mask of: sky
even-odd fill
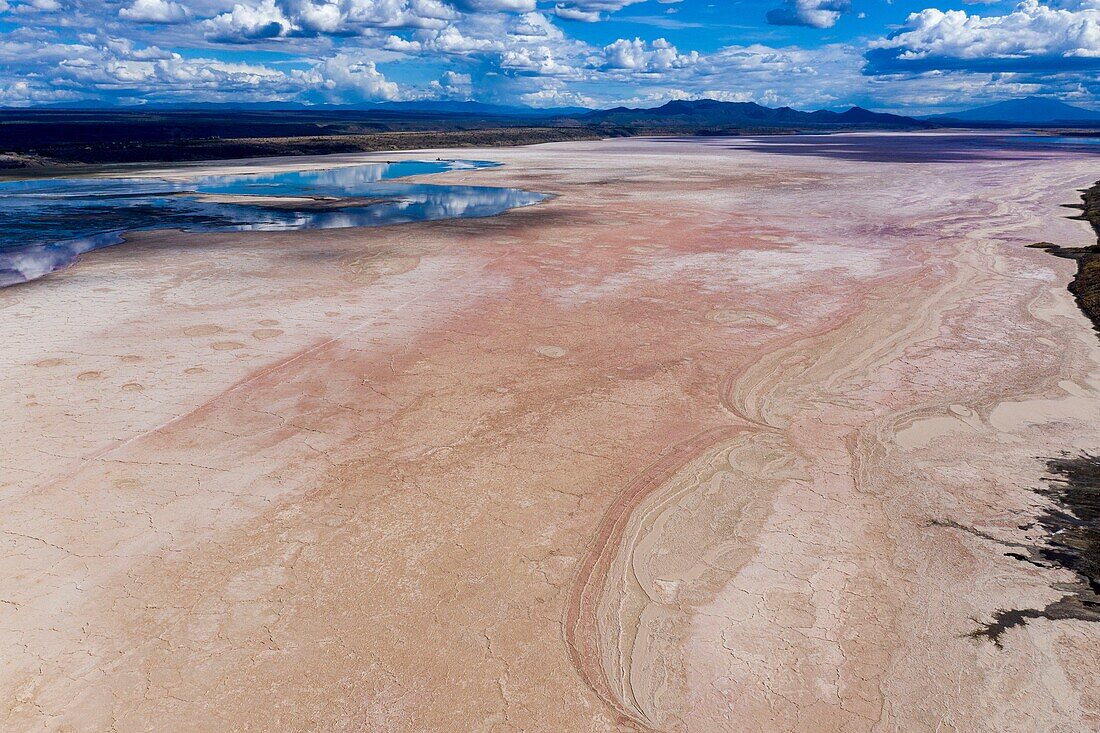
[[[464,100],[542,107],[653,106],[674,99],[709,98],[809,109],[841,109],[856,104],[878,110],[915,114],[951,111],[1029,95],[1049,96],[1086,107],[1100,108],[1100,0],[525,0],[0,0],[0,106],[26,106],[100,102],[106,105],[212,102],[281,102],[343,104],[422,100]]]

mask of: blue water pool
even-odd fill
[[[452,218],[491,216],[512,208],[534,204],[547,197],[543,194],[508,188],[393,182],[404,177],[464,169],[474,170],[498,165],[489,161],[436,161],[375,163],[318,170],[242,175],[209,175],[186,178],[86,178],[29,180],[0,183],[0,287],[27,281],[69,265],[82,253],[121,242],[123,231],[178,228],[187,231],[286,230],[362,227]]]

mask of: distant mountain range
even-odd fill
[[[859,107],[853,107],[843,112],[822,110],[803,112],[788,107],[770,108],[750,102],[726,102],[705,99],[673,101],[656,108],[640,109],[620,107],[592,112],[579,116],[578,120],[586,123],[636,127],[692,127],[707,128],[738,127],[777,127],[781,128],[830,127],[929,128],[932,123],[905,116],[873,112]]]
[[[467,101],[414,101],[337,105],[276,102],[227,104],[201,103],[180,104],[154,103],[124,107],[89,103],[23,108],[0,108],[0,169],[112,163],[165,162],[305,154],[320,154],[449,147],[519,145],[641,135],[721,135],[889,130],[901,131],[957,127],[995,129],[1018,127],[1100,127],[1100,113],[1044,98],[1027,98],[925,119],[875,112],[856,106],[841,110],[800,111],[789,107],[770,108],[751,102],[725,102],[708,99],[672,101],[657,107],[593,110],[577,107],[542,109]]]
[[[564,127],[586,126],[606,128],[670,130],[705,133],[744,130],[855,129],[920,129],[948,126],[983,127],[1100,125],[1100,111],[1077,107],[1051,98],[1029,97],[947,114],[916,117],[874,112],[855,105],[843,111],[819,110],[806,112],[787,107],[771,108],[751,102],[726,102],[709,99],[672,101],[652,109],[620,107],[595,110],[579,107],[539,108],[468,101],[432,100],[364,103],[348,105],[271,102],[229,104],[211,103],[153,103],[142,105],[105,107],[100,103],[72,103],[20,109],[0,109],[3,118],[82,113],[130,116],[168,115],[176,119],[206,117],[215,128],[223,116],[252,116],[263,127],[313,119],[323,126],[343,122],[343,128],[303,129],[298,134],[336,134],[404,129],[423,129],[430,124],[443,129],[494,126],[541,126]],[[278,112],[286,112],[287,120],[277,119]],[[264,129],[256,129],[254,135],[268,134]]]
[[[953,122],[972,123],[991,123],[1033,125],[1084,124],[1100,122],[1100,112],[1067,104],[1056,99],[1032,96],[1020,99],[1009,100],[985,106],[953,113],[925,117],[924,119],[942,124],[949,124]]]
[[[670,102],[655,108],[619,108],[596,110],[579,107],[542,108],[490,104],[472,101],[418,101],[367,103],[351,105],[310,105],[286,102],[267,102],[238,104],[194,103],[187,104],[157,103],[124,107],[108,107],[86,103],[49,106],[31,109],[118,112],[214,113],[234,110],[249,113],[286,111],[294,114],[313,113],[363,116],[402,114],[439,117],[500,118],[534,118],[555,124],[714,129],[740,127],[796,128],[801,127],[870,127],[915,128],[930,127],[931,123],[898,115],[877,113],[858,107],[839,112],[823,110],[804,112],[787,107],[771,108],[748,102],[727,102],[705,99]]]

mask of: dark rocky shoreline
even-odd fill
[[[1082,204],[1066,205],[1071,208],[1080,209],[1082,213],[1072,218],[1090,222],[1097,236],[1097,244],[1084,247],[1064,247],[1048,242],[1040,242],[1029,246],[1043,249],[1058,257],[1075,260],[1078,265],[1078,271],[1067,288],[1074,296],[1080,308],[1091,321],[1095,329],[1100,333],[1100,180],[1081,194]]]
[[[990,620],[971,633],[972,638],[986,638],[1001,648],[1001,638],[1008,629],[1026,624],[1032,619],[1100,621],[1100,456],[1085,453],[1080,455],[1067,455],[1047,461],[1047,485],[1035,491],[1049,501],[1033,523],[1022,525],[1020,529],[1026,531],[1037,527],[1043,531],[1042,540],[1034,544],[1003,542],[965,527],[959,528],[1010,548],[1004,555],[1044,568],[1059,567],[1073,572],[1076,578],[1073,582],[1054,585],[1055,589],[1065,593],[1062,597],[1042,608],[998,609]]]
[[[1055,589],[1065,593],[1061,598],[1041,608],[1000,609],[969,635],[973,638],[990,640],[1000,649],[1005,631],[1037,619],[1100,622],[1100,455],[1085,453],[1074,455],[1068,454],[1047,460],[1046,485],[1034,491],[1048,501],[1034,522],[1018,527],[1024,531],[1040,528],[1043,536],[1034,543],[1006,542],[953,522],[934,522],[942,526],[951,526],[1002,545],[1006,556],[1044,568],[1059,567],[1072,572],[1077,577],[1073,582],[1055,585]],[[1067,288],[1074,296],[1078,305],[1100,335],[1100,186],[1099,182],[1081,192],[1082,203],[1066,205],[1082,212],[1073,218],[1089,222],[1097,236],[1097,244],[1083,247],[1063,247],[1046,241],[1028,245],[1077,262],[1078,270]]]

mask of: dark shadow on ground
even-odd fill
[[[961,163],[1000,160],[1031,160],[1070,155],[1100,155],[1100,138],[1023,134],[949,134],[878,134],[780,135],[755,137],[675,138],[659,138],[665,142],[692,142],[732,149],[784,155],[807,156],[862,162],[917,163]]]

